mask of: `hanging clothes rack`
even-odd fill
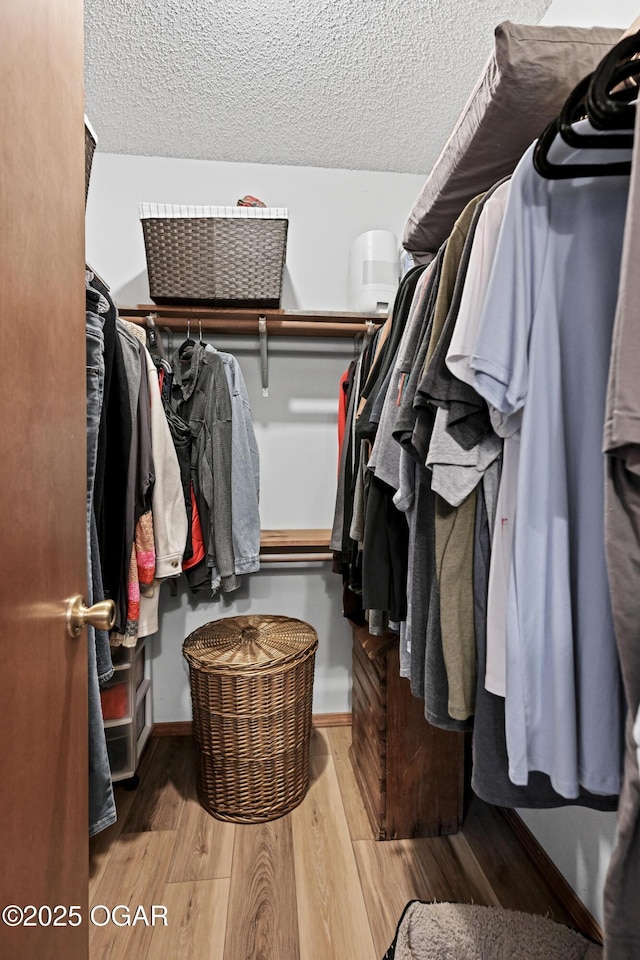
[[[302,312],[278,310],[264,310],[248,308],[209,308],[185,306],[164,306],[148,304],[134,307],[119,307],[119,315],[123,318],[142,325],[150,314],[158,325],[179,332],[187,329],[187,323],[200,322],[204,331],[224,335],[260,335],[260,320],[264,321],[265,333],[271,336],[326,338],[352,338],[368,333],[372,325],[378,325],[384,322],[386,314],[371,314],[327,312]]]
[[[327,312],[303,313],[271,310],[187,307],[147,304],[134,307],[119,307],[119,317],[153,329],[160,328],[178,332],[189,332],[192,324],[198,324],[201,337],[203,331],[220,335],[256,335],[261,340],[262,391],[268,390],[268,372],[267,335],[278,336],[320,338],[351,338],[371,336],[377,326],[386,321],[386,315],[380,314],[339,313]],[[262,530],[259,559],[262,563],[303,562],[328,562],[334,557],[329,548],[331,530]]]

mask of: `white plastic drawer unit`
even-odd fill
[[[105,730],[108,755],[113,779],[121,779],[134,774],[134,759],[132,751],[131,736],[132,724],[130,720],[127,724],[109,727]]]
[[[112,679],[100,690],[108,755],[113,782],[134,778],[142,752],[151,732],[153,720],[151,681],[151,661],[146,648],[147,638],[142,638],[134,648],[116,647],[112,649],[114,672]]]

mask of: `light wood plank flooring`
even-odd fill
[[[235,825],[215,820],[202,809],[196,800],[193,744],[189,737],[152,738],[139,768],[140,786],[135,793],[116,787],[119,821],[91,842],[90,899],[92,905],[144,907],[150,917],[152,904],[166,906],[168,925],[91,926],[91,960],[354,960],[382,960],[405,904],[412,898],[472,902],[542,913],[568,923],[565,910],[519,848],[500,817],[478,800],[472,804],[463,832],[454,837],[382,842],[375,841],[348,758],[350,728],[333,727],[313,730],[310,789],[302,804],[287,816],[267,824]]]

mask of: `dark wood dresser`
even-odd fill
[[[370,636],[366,628],[353,627],[353,707],[351,760],[369,816],[379,839],[404,839],[456,833],[462,824],[464,784],[464,734],[447,732],[434,727],[425,720],[423,701],[412,696],[408,680],[399,677],[398,638],[390,634],[383,638]]]

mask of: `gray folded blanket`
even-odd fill
[[[592,943],[570,928],[544,917],[492,907],[449,903],[426,903],[414,901],[407,906],[399,924],[394,942],[383,960],[602,960],[602,948]]]

